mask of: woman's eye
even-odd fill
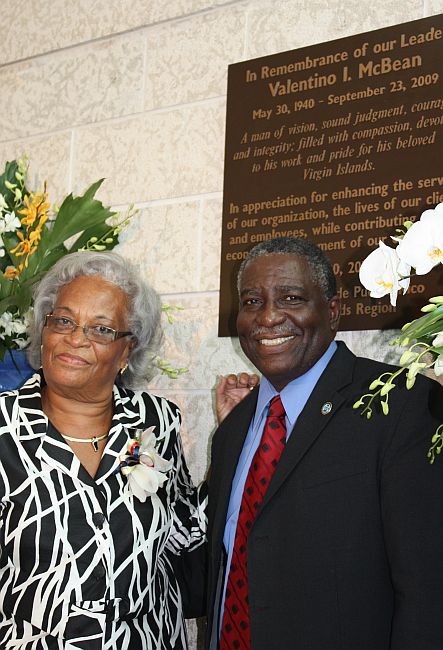
[[[91,327],[97,334],[106,336],[113,333],[112,329],[103,325],[96,325]]]
[[[56,317],[55,316],[54,321],[58,327],[64,327],[68,328],[72,326],[73,322],[73,321],[67,318],[61,317]]]

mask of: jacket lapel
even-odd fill
[[[352,383],[355,357],[342,342],[338,342],[338,348],[319,380],[305,407],[299,417],[283,452],[262,503],[258,515],[274,495],[328,425],[333,421],[335,415],[343,405],[347,398],[340,391],[346,386]]]
[[[137,429],[146,428],[139,409],[132,399],[133,393],[114,386],[114,411],[108,439],[95,480],[96,484],[101,484],[107,480],[111,474],[115,473],[120,464],[120,456],[126,453],[127,449],[128,440],[135,436]]]

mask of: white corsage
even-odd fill
[[[173,463],[161,457],[156,450],[159,441],[155,438],[154,431],[155,427],[153,426],[145,430],[137,430],[135,438],[129,440],[126,454],[120,456],[120,464],[115,473],[119,471],[127,478],[128,486],[133,495],[143,502],[150,496],[154,495],[167,479],[166,473],[172,468]]]

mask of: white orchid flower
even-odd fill
[[[3,216],[0,220],[0,234],[6,232],[13,232],[21,227],[21,223],[18,217],[16,216],[14,211],[10,212],[5,212]]]
[[[443,262],[443,203],[439,203],[435,209],[425,211],[422,215],[419,221],[415,222],[408,230],[396,249],[399,257],[405,263],[413,267],[418,275],[425,275],[435,266]]]
[[[443,332],[438,332],[433,340],[432,346],[436,348],[443,347]]]
[[[140,440],[139,455],[139,462],[121,467],[121,471],[127,478],[129,490],[143,503],[148,496],[154,495],[167,479],[167,473],[172,467],[173,463],[163,458],[156,452],[155,447],[157,439],[154,433],[155,427],[149,427],[148,429],[140,433],[137,439]],[[120,459],[123,464],[132,454],[132,445],[138,441],[131,441],[128,445],[128,450],[129,454],[123,455]]]
[[[5,210],[9,209],[5,199],[2,193],[0,193],[0,213]]]
[[[29,311],[22,318],[17,315],[14,315],[10,312],[4,312],[0,317],[0,338],[3,339],[9,336],[19,336],[26,333],[29,319]],[[27,338],[25,339],[18,339],[13,341],[16,342],[19,340],[27,344]],[[23,347],[20,343],[18,347]]]
[[[29,340],[28,338],[15,338],[17,339],[13,339],[13,341],[17,346],[17,348],[21,350],[22,349],[26,348],[28,346]]]
[[[390,248],[380,241],[378,248],[371,252],[363,262],[360,269],[359,275],[360,281],[364,287],[370,291],[370,296],[374,298],[380,298],[388,294],[390,295],[390,302],[394,307],[396,304],[398,290],[403,289],[403,294],[407,291],[410,281],[409,277],[403,277],[409,275],[411,266],[400,260],[397,254],[397,249]]]
[[[0,317],[0,331],[3,336],[11,336],[12,332],[13,315],[9,312],[4,312]]]

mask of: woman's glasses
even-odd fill
[[[118,331],[102,324],[87,325],[81,326],[73,320],[65,316],[59,316],[52,314],[47,314],[45,317],[44,326],[55,333],[66,334],[72,333],[78,328],[82,329],[85,337],[89,340],[98,343],[105,344],[109,344],[120,338],[127,336],[132,336],[132,332],[128,331]]]

